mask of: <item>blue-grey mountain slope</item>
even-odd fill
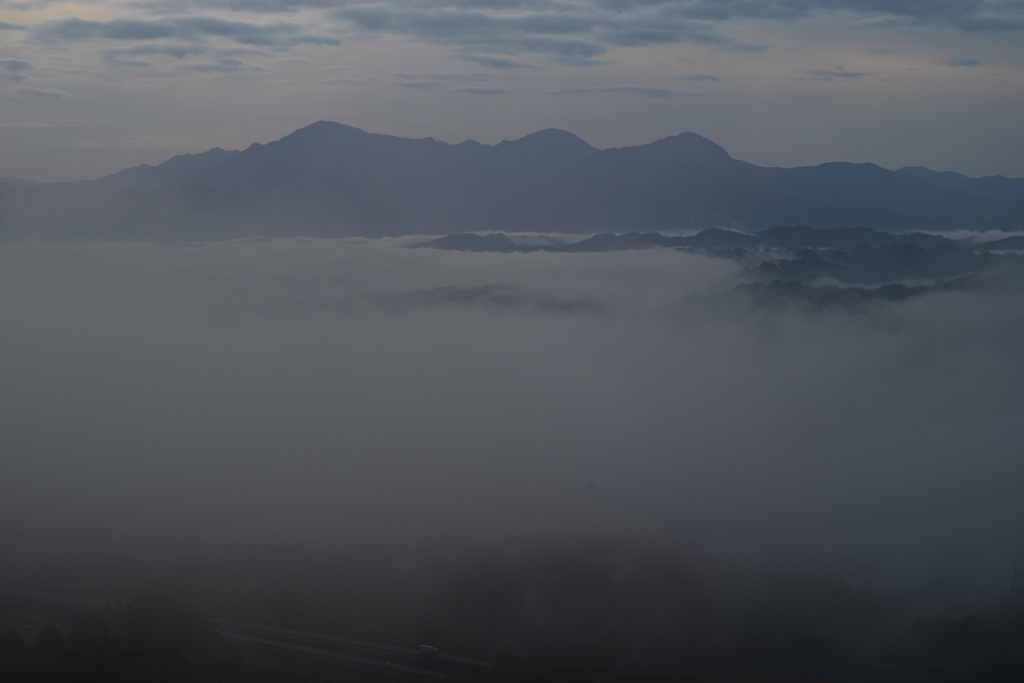
[[[518,140],[491,146],[470,142],[454,145],[431,139],[410,139],[370,133],[348,126],[321,121],[266,145],[254,145],[218,167],[204,172],[199,179],[206,186],[247,196],[260,207],[263,224],[272,230],[276,221],[298,221],[323,234],[394,234],[437,231],[443,226],[473,224],[486,218],[492,206],[502,198],[545,182],[553,174],[580,159],[599,151],[567,132],[547,129]]]
[[[973,196],[993,198],[998,200],[1016,203],[1024,203],[1024,178],[1010,178],[998,175],[974,178],[950,171],[940,172],[931,170],[922,166],[900,168],[897,172],[922,179],[938,187],[959,191]]]
[[[794,169],[764,168],[732,158],[723,148],[691,132],[639,146],[599,150],[568,132],[550,129],[492,146],[469,141],[458,144],[370,133],[342,124],[320,121],[267,144],[254,144],[240,153],[214,149],[201,154],[182,155],[157,166],[138,166],[93,182],[42,185],[0,184],[0,239],[107,239],[212,240],[249,234],[272,236],[372,236],[488,230],[571,232],[579,233],[689,230],[721,227],[758,230],[775,225],[861,226],[897,232],[952,229],[1014,229],[1024,227],[1024,204],[940,186],[922,178],[868,164],[835,163]]]
[[[202,153],[178,155],[156,166],[145,164],[129,168],[100,179],[92,184],[108,188],[149,188],[172,187],[191,184],[201,177],[201,172],[220,165],[238,154],[238,150],[224,150],[217,147]]]
[[[897,174],[874,165],[837,163],[793,169],[763,168],[731,158],[723,148],[695,134],[687,133],[642,146],[608,150],[584,159],[558,174],[551,182],[512,199],[501,213],[504,230],[523,224],[583,233],[598,230],[663,230],[704,228],[714,226],[756,229],[782,224],[800,224],[823,227],[861,225],[890,230],[943,229],[954,225],[999,228],[1018,224],[1024,215],[1019,206],[935,187],[926,181]]]

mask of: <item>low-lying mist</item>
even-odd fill
[[[907,587],[942,580],[962,585],[975,602],[992,599],[1008,590],[1024,491],[1019,417],[1024,411],[1024,302],[1016,295],[940,293],[851,313],[752,308],[730,301],[729,308],[684,316],[686,298],[734,287],[738,265],[669,250],[584,254],[487,254],[405,249],[408,241],[255,240],[191,246],[124,244],[7,244],[0,247],[0,453],[0,576],[30,575],[55,568],[97,576],[127,568],[183,573],[216,566],[243,573],[254,563],[323,557],[417,571],[444,561],[598,543],[678,553],[706,565],[832,574],[852,582]]]

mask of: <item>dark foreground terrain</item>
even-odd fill
[[[375,580],[368,577],[335,585],[323,581],[293,580],[264,588],[198,586],[152,589],[127,599],[101,599],[128,590],[96,585],[38,586],[22,580],[3,587],[0,615],[10,625],[0,642],[0,679],[6,683],[46,681],[88,682],[385,681],[1015,681],[1024,679],[1024,614],[1010,601],[983,611],[964,609],[953,583],[923,586],[912,592],[886,592],[842,579],[811,575],[717,573],[700,570],[679,558],[653,555],[630,558],[603,550],[545,552],[513,561],[492,559],[437,572],[431,579]]]

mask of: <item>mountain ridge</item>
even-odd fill
[[[186,185],[193,181],[191,174],[204,169],[216,166],[240,153],[235,150],[225,150],[219,147],[215,147],[203,152],[177,155],[157,165],[144,164],[128,168],[92,182],[107,187],[172,187],[178,185]]]
[[[887,170],[876,165],[839,162],[793,168],[761,167],[732,157],[724,148],[692,131],[629,147],[598,149],[568,131],[550,128],[492,145],[469,141],[453,144],[429,138],[402,138],[329,121],[318,121],[271,142],[253,144],[239,152],[216,148],[195,154],[176,156],[156,166],[137,166],[94,181],[65,184],[0,184],[0,240],[37,234],[86,239],[102,224],[102,235],[132,240],[143,234],[169,239],[198,232],[210,240],[247,233],[268,236],[379,236],[417,233],[442,234],[465,230],[543,231],[573,233],[701,229],[716,227],[757,230],[784,224],[820,227],[862,226],[894,231],[1024,228],[1024,184],[1017,203],[1012,182],[1001,191],[1011,198],[989,196],[957,178],[962,187],[943,187],[917,172]]]
[[[982,196],[1017,203],[1024,203],[1024,178],[1011,178],[1000,175],[992,175],[975,178],[951,171],[935,171],[922,166],[901,167],[895,172],[923,179],[934,185],[948,189],[952,189],[976,196]]]

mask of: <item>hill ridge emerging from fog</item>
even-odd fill
[[[319,121],[269,143],[255,143],[240,152],[215,148],[202,153],[178,156],[156,166],[142,165],[94,181],[56,184],[0,183],[0,239],[216,240],[254,234],[271,237],[310,236],[379,236],[485,230],[583,233],[693,230],[720,227],[754,231],[777,225],[805,225],[820,228],[860,226],[887,231],[1024,228],[1024,180],[955,178],[921,169],[886,170],[876,165],[839,162],[796,168],[765,168],[733,158],[724,148],[691,131],[642,145],[599,150],[566,130],[548,129],[491,146],[469,140],[454,145],[431,138],[412,139],[365,131],[339,123]]]

